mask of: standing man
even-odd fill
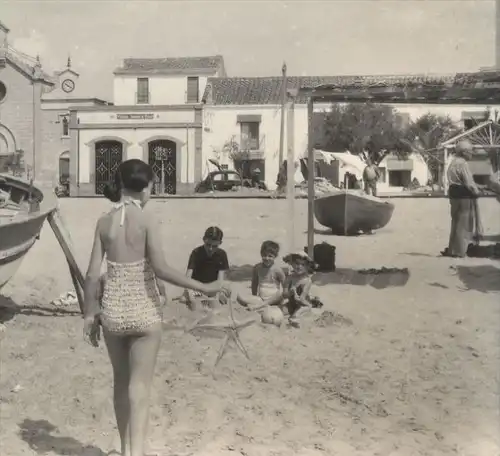
[[[380,176],[380,171],[376,165],[372,161],[369,156],[366,161],[366,166],[363,172],[364,190],[367,195],[377,196],[377,183]]]
[[[448,195],[450,204],[451,226],[450,231],[449,244],[447,248],[440,253],[444,256],[462,258],[466,256],[468,247],[470,242],[474,241],[478,242],[482,232],[478,206],[478,199],[480,192],[474,180],[468,164],[473,151],[473,146],[471,142],[467,140],[460,140],[455,147],[455,155],[451,161],[447,170],[448,184]]]

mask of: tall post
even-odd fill
[[[295,251],[295,178],[295,128],[294,114],[295,102],[295,98],[294,94],[290,93],[287,110],[287,190],[287,208],[289,224],[288,227],[288,251],[291,252]]]
[[[314,186],[315,172],[314,139],[313,130],[313,116],[314,102],[312,97],[309,97],[307,106],[308,110],[308,158],[307,162],[308,172],[308,213],[307,236],[308,255],[313,259],[314,243],[314,208],[315,190]]]
[[[287,95],[287,68],[286,63],[283,63],[282,70],[282,81],[281,104],[281,115],[280,132],[279,155],[279,162],[278,164],[280,169],[284,159],[284,148],[285,118],[285,114]]]

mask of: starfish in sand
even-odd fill
[[[248,359],[250,359],[248,352],[241,341],[238,333],[243,329],[255,323],[255,319],[248,320],[243,322],[236,321],[234,317],[233,302],[235,297],[233,292],[228,302],[230,313],[230,321],[219,323],[204,323],[212,316],[210,315],[196,322],[188,331],[190,333],[196,330],[212,330],[225,332],[226,334],[217,356],[214,367],[215,369],[225,354],[230,341],[232,341],[235,345],[243,354]]]

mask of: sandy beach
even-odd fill
[[[211,372],[222,338],[209,334],[188,335],[181,329],[197,318],[178,302],[170,302],[164,313],[166,324],[155,377],[152,400],[150,446],[166,455],[219,456],[231,455],[254,456],[390,456],[437,455],[500,456],[499,369],[500,270],[496,261],[485,259],[456,260],[437,257],[446,244],[449,227],[447,199],[393,199],[396,209],[390,225],[371,236],[351,237],[328,236],[319,225],[316,242],[326,240],[337,247],[337,273],[317,275],[314,292],[326,303],[298,329],[269,327],[258,323],[242,331],[241,338],[253,358],[249,361],[232,348],[218,366],[215,379]],[[1,335],[0,400],[0,454],[7,456],[40,455],[103,456],[118,445],[111,398],[111,370],[104,345],[97,349],[84,344],[78,307],[56,308],[49,303],[72,286],[65,259],[47,224],[39,241],[29,253],[14,279],[2,290],[0,318],[6,327]],[[223,245],[232,264],[234,287],[248,290],[250,265],[258,261],[260,243],[267,238],[286,244],[286,200],[210,200],[151,201],[163,223],[165,249],[169,263],[184,271],[190,250],[199,244],[205,227],[216,224],[226,233]],[[110,205],[101,199],[61,200],[61,213],[69,228],[80,265],[86,269],[96,220]],[[498,201],[484,198],[480,201],[487,240],[499,239]],[[361,275],[354,270],[383,267],[409,268],[408,281],[385,281]],[[306,200],[296,200],[298,246],[306,245]],[[169,297],[177,297],[181,290],[169,287]],[[238,309],[238,319],[248,318],[248,312]]]

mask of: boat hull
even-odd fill
[[[49,189],[46,193],[36,186],[31,187],[29,183],[11,176],[0,174],[0,189],[10,191],[12,200],[18,203],[27,195],[31,192],[33,198],[40,205],[19,217],[15,217],[11,220],[0,224],[0,289],[7,284],[17,271],[27,253],[35,243],[46,219],[56,208],[57,200]]]
[[[314,202],[314,210],[317,221],[322,225],[331,229],[334,234],[347,235],[356,234],[360,232],[370,232],[385,227],[391,219],[394,209],[394,204],[361,194],[355,191],[346,191],[325,195],[317,198]]]

